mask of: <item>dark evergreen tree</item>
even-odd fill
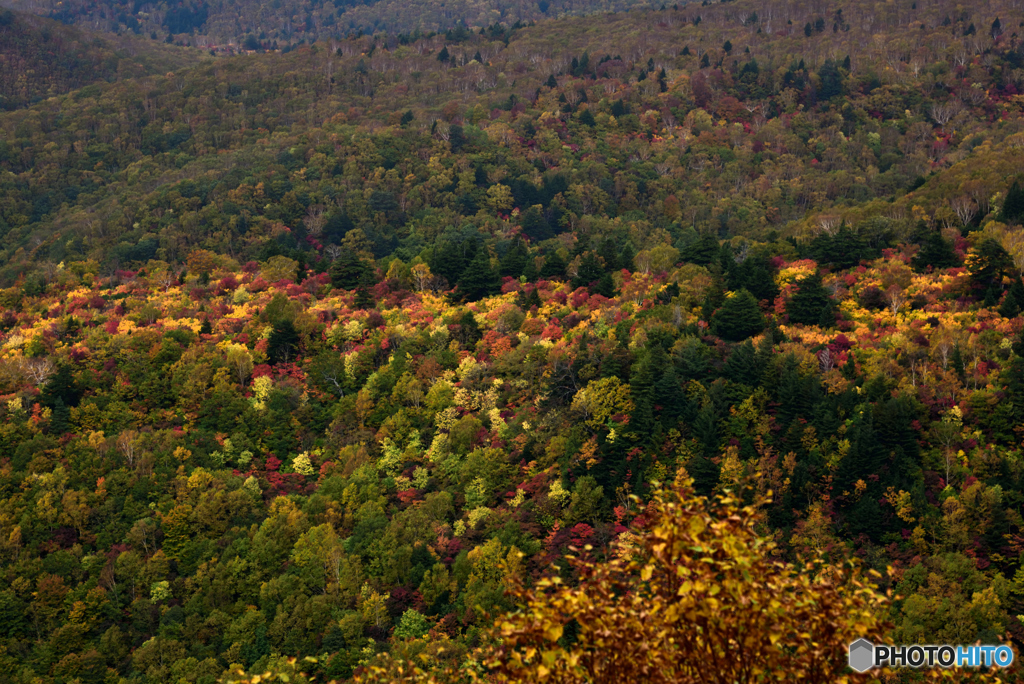
[[[350,290],[357,286],[369,267],[358,255],[346,248],[332,264],[329,270],[332,286],[336,288]]]
[[[510,276],[518,279],[524,272],[529,258],[529,254],[528,250],[523,242],[516,240],[510,247],[502,258],[500,264],[500,272],[501,276]]]
[[[618,254],[618,262],[621,269],[632,269],[633,267],[636,255],[636,250],[630,241],[626,241],[622,246]]]
[[[522,213],[520,220],[523,234],[527,236],[534,243],[540,242],[554,237],[556,233],[539,207],[532,206]]]
[[[722,306],[725,301],[725,291],[719,278],[714,278],[711,285],[706,294],[702,307],[701,318],[706,322],[711,323],[715,312]]]
[[[748,339],[733,349],[723,368],[723,374],[734,382],[754,387],[758,386],[761,375],[762,367],[752,342]]]
[[[367,268],[363,273],[355,290],[354,304],[357,309],[367,310],[373,308],[376,303],[373,293],[373,288],[376,283],[371,269]]]
[[[576,277],[573,278],[572,285],[574,288],[583,287],[588,287],[600,279],[605,272],[605,270],[598,256],[595,253],[587,251],[584,255],[579,264]]]
[[[843,95],[843,75],[832,59],[826,59],[823,65],[818,72],[820,84],[818,91],[818,99],[824,101]]]
[[[1018,316],[1024,306],[1024,285],[1018,277],[1008,290],[999,309],[1000,315],[1006,318],[1012,318]]]
[[[719,458],[719,435],[717,423],[717,416],[713,405],[709,403],[699,411],[693,425],[693,436],[701,443],[702,451],[698,454],[694,455],[686,465],[687,472],[694,481],[694,486],[698,493],[706,495],[712,492],[717,484],[720,476],[720,468],[717,462]]]
[[[604,260],[605,268],[611,271],[620,270],[623,266],[619,259],[619,247],[612,238],[606,238],[602,243],[599,250],[599,255]]]
[[[718,260],[720,256],[720,246],[717,237],[709,233],[703,233],[699,238],[685,249],[681,255],[683,260],[688,262],[706,266]]]
[[[486,248],[481,247],[477,251],[476,255],[463,272],[461,277],[458,281],[458,291],[466,301],[475,301],[500,291],[500,281],[496,272],[492,269],[488,252]]]
[[[272,332],[268,340],[267,351],[268,358],[272,364],[289,362],[297,352],[300,339],[292,320],[285,318],[274,323]]]
[[[474,239],[460,239],[456,237],[444,237],[432,250],[429,266],[434,274],[445,278],[450,283],[457,283],[468,264],[476,255],[478,248],[478,242]]]
[[[681,291],[677,283],[672,282],[657,294],[657,301],[662,304],[667,304],[673,301],[674,298],[680,295]]]
[[[1021,188],[1019,181],[1015,181],[1009,189],[1000,214],[1000,219],[1005,222],[1010,223],[1020,223],[1024,218],[1024,189]]]
[[[527,258],[526,265],[523,271],[523,276],[527,282],[533,282],[537,280],[539,276],[539,272],[536,266],[536,260],[533,258]]]
[[[634,407],[629,419],[629,432],[646,442],[651,436],[654,428],[655,383],[657,379],[655,364],[651,350],[647,350],[633,367],[630,377],[631,396]]]
[[[458,320],[458,328],[455,334],[455,338],[464,348],[472,350],[483,335],[476,321],[474,314],[470,311],[466,311]]]
[[[876,250],[869,248],[867,243],[860,233],[843,224],[833,236],[823,232],[811,242],[809,253],[818,263],[840,269],[850,268],[857,265],[864,259],[871,259],[877,256]]]
[[[934,269],[944,269],[953,267],[959,264],[953,249],[953,245],[942,237],[941,233],[936,230],[926,230],[918,239],[920,246],[919,252],[913,256],[912,263],[913,268],[920,273],[926,271],[930,268]]]
[[[555,251],[551,251],[546,255],[545,260],[540,272],[540,277],[545,278],[552,278],[561,279],[565,278],[565,273],[567,266],[566,261]]]
[[[596,284],[592,289],[592,294],[597,294],[609,298],[615,297],[615,287],[613,278],[611,273],[607,272],[603,272]]]
[[[539,307],[543,304],[540,298],[538,289],[532,286],[528,293],[522,299],[522,308],[528,311],[534,307]]]
[[[977,296],[984,296],[990,288],[995,292],[1001,291],[1003,276],[1008,273],[1012,272],[1012,258],[998,242],[991,238],[986,238],[975,248],[970,251],[967,260],[967,269],[971,284]]]
[[[836,306],[828,292],[822,285],[822,277],[819,272],[798,281],[796,291],[787,303],[786,310],[790,323],[808,325],[820,325],[823,320],[831,322],[829,326],[834,325],[834,314]]]
[[[654,396],[655,407],[659,420],[665,428],[670,429],[676,425],[678,421],[687,411],[689,401],[682,389],[682,385],[674,364],[668,363],[660,378],[655,385]]]
[[[758,334],[764,330],[764,320],[756,299],[746,290],[742,290],[727,298],[722,305],[714,315],[711,323],[713,332],[721,338],[731,341],[739,341]]]
[[[774,279],[774,269],[769,259],[765,257],[755,257],[751,256],[739,263],[734,265],[728,270],[726,279],[729,289],[735,291],[741,289],[749,290],[758,300],[773,300],[778,294],[778,289]]]
[[[1010,403],[1014,426],[1024,424],[1024,330],[1014,340],[1012,346],[1012,354],[1008,362],[1001,370],[1000,376],[1005,385],[1008,399]]]
[[[73,375],[72,368],[66,364],[60,364],[57,369],[44,386],[39,398],[40,404],[45,407],[54,408],[59,400],[64,407],[77,407],[82,394]]]

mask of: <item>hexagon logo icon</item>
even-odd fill
[[[874,664],[874,658],[873,656],[874,648],[873,644],[865,639],[861,638],[849,645],[849,653],[848,658],[850,667],[857,672],[862,673],[872,668]]]

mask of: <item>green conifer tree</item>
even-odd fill
[[[551,251],[546,255],[545,260],[540,272],[540,277],[545,278],[553,278],[560,279],[564,278],[567,265],[564,259],[555,251]]]
[[[458,282],[458,291],[466,301],[475,301],[487,296],[497,293],[500,289],[500,282],[497,274],[491,267],[489,254],[486,248],[477,248],[477,253],[467,266]]]
[[[816,273],[797,282],[797,290],[787,303],[786,310],[790,323],[808,325],[821,325],[823,321],[830,322],[827,327],[831,327],[834,323],[835,304],[828,292],[823,286],[821,273]]]
[[[267,353],[268,359],[274,364],[281,362],[288,363],[294,356],[299,346],[299,335],[292,321],[287,317],[274,323],[272,332],[268,340]]]
[[[758,334],[764,330],[764,320],[756,299],[748,290],[741,290],[732,296],[727,298],[712,318],[712,329],[719,337],[731,341],[739,341]]]

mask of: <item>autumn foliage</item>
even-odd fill
[[[764,521],[755,504],[745,506],[731,491],[712,499],[696,496],[689,481],[676,489],[659,492],[643,512],[643,526],[614,548],[613,557],[603,563],[576,557],[573,563],[579,581],[567,585],[557,578],[542,580],[533,588],[516,585],[517,602],[525,607],[500,623],[501,644],[490,657],[497,681],[582,682],[605,683],[639,681],[664,683],[772,681],[845,682],[845,646],[860,637],[879,638],[884,632],[884,609],[888,600],[856,566],[830,566],[818,558],[805,559],[798,565],[779,559],[777,545],[757,531]]]

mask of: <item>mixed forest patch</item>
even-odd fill
[[[852,617],[827,623],[832,637],[882,634],[896,643],[1021,643],[1024,464],[1024,172],[1024,57],[1020,13],[996,3],[972,10],[935,3],[767,8],[741,1],[418,33],[362,35],[274,47],[255,38],[250,55],[212,56],[165,45],[138,58],[39,19],[0,12],[0,36],[16,65],[40,64],[49,48],[31,32],[51,31],[67,61],[0,75],[7,111],[0,114],[0,663],[14,682],[211,682],[274,670],[292,678],[399,678],[408,663],[464,664],[540,678],[554,652],[568,682],[608,635],[551,607],[594,610],[576,587],[657,603],[665,601],[667,545],[694,541],[764,570],[755,584],[722,584],[735,595],[765,596],[798,586],[809,601],[767,606],[767,659],[806,606],[855,605]],[[609,600],[608,620],[640,635],[658,625]],[[840,675],[815,667],[822,652],[783,640],[821,682]],[[692,618],[730,627],[700,586]],[[669,678],[670,650],[633,663]]]

